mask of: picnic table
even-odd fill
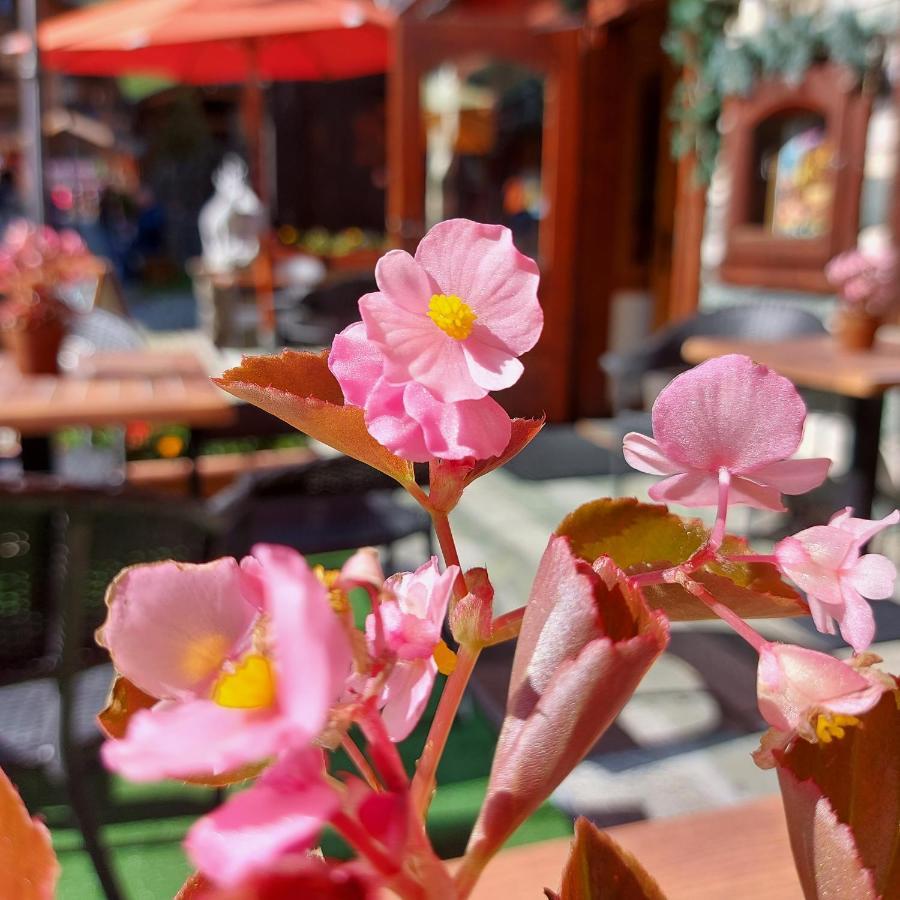
[[[205,367],[197,355],[189,351],[166,351],[141,349],[125,352],[101,352],[82,358],[73,370],[54,375],[22,375],[8,354],[0,354],[0,426],[17,430],[22,436],[23,467],[30,470],[48,470],[50,466],[49,437],[57,430],[71,426],[97,427],[126,424],[131,421],[176,422],[191,427],[217,427],[232,424],[236,417],[235,406],[228,396],[211,382]]]

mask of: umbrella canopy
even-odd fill
[[[45,67],[74,74],[108,76],[135,73],[162,75],[190,84],[216,84],[254,80],[314,80],[354,77],[385,72],[389,57],[388,30],[395,16],[388,10],[377,7],[371,0],[113,0],[47,20],[39,29],[38,42]]]

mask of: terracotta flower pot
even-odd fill
[[[881,323],[880,319],[861,311],[840,310],[836,316],[834,333],[839,345],[844,349],[851,351],[861,351],[871,349],[874,344],[877,331]]]
[[[38,325],[27,327],[13,327],[2,330],[3,340],[22,374],[54,374],[58,372],[57,358],[60,347],[67,332],[65,322],[57,318],[49,318]]]

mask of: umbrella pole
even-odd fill
[[[264,207],[266,217],[270,215],[269,179],[266,169],[264,99],[258,64],[258,49],[256,41],[248,41],[247,46],[250,63],[248,76],[242,94],[242,105],[243,121],[247,139],[251,181]],[[269,346],[275,342],[274,278],[270,224],[267,220],[267,226],[260,238],[260,251],[253,265],[253,276],[258,316],[258,336],[261,344]]]

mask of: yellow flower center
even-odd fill
[[[247,655],[235,669],[222,675],[215,684],[212,697],[213,701],[223,707],[243,709],[267,708],[273,705],[276,699],[274,674],[270,661],[259,653]]]
[[[435,294],[431,298],[427,315],[444,333],[457,340],[465,340],[470,334],[477,316],[470,306],[456,295]]]
[[[447,645],[442,639],[435,647],[433,653],[433,657],[437,665],[439,672],[444,675],[450,675],[454,671],[457,661],[457,656]]]
[[[822,743],[829,743],[835,738],[840,739],[844,737],[846,733],[845,729],[848,727],[859,725],[860,721],[857,717],[845,715],[830,715],[820,714],[817,719],[816,726],[816,732],[817,736]]]
[[[347,593],[335,585],[341,574],[339,570],[327,570],[320,564],[313,567],[313,573],[328,592],[328,600],[334,612],[340,615],[348,613],[350,609],[349,598]]]

